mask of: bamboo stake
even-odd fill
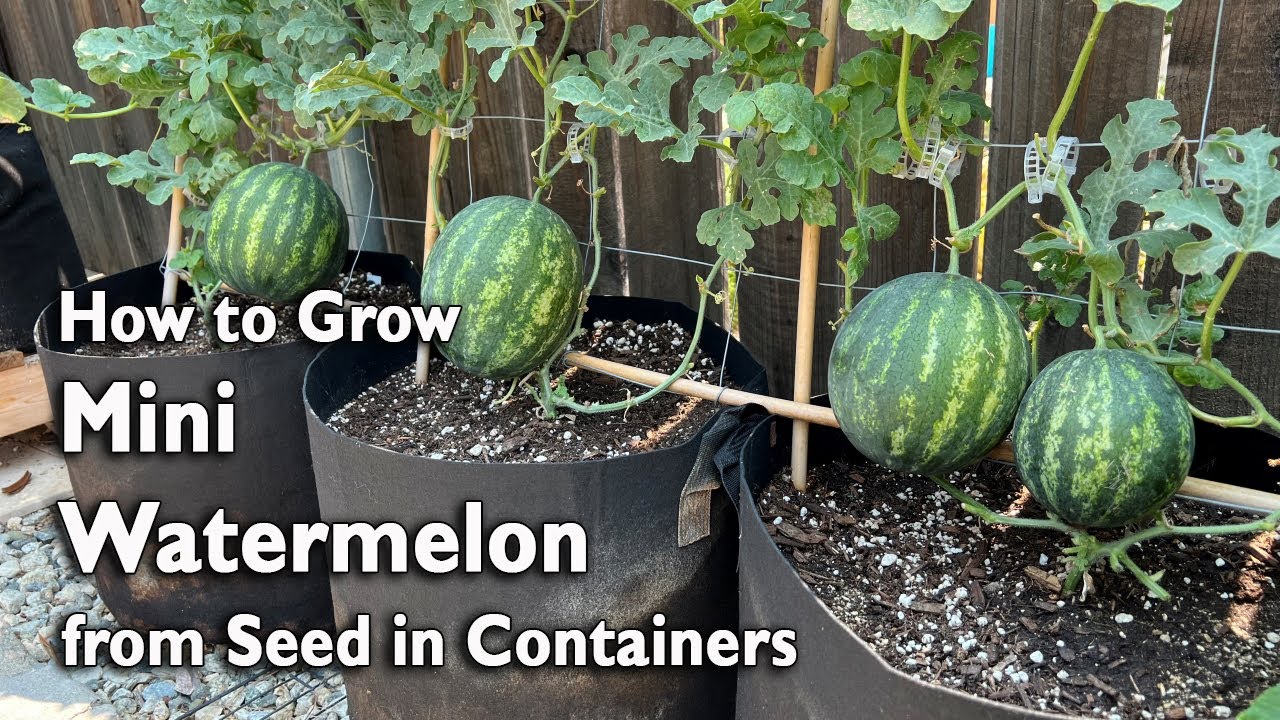
[[[173,191],[168,239],[166,250],[166,267],[162,295],[162,306],[172,306],[176,304],[179,277],[176,271],[172,269],[171,265],[177,254],[182,248],[184,235],[181,219],[181,215],[186,205],[186,197],[183,190],[179,188]],[[175,171],[179,176],[183,172],[186,156],[180,155],[175,158]]]
[[[439,234],[439,228],[436,221],[438,212],[439,190],[439,180],[437,170],[444,170],[437,167],[442,147],[442,129],[437,125],[430,133],[429,148],[429,171],[426,208],[426,224],[424,233],[422,269],[425,274],[427,260]],[[421,385],[429,382],[429,365],[431,354],[431,345],[427,342],[419,341],[415,366],[415,382]],[[448,84],[448,54],[447,47],[440,60],[439,72],[444,82]]]
[[[803,227],[794,371],[793,400],[799,403],[808,403],[812,393],[812,368],[813,364],[820,241],[820,227],[806,223]],[[816,96],[830,88],[835,62],[836,30],[839,11],[839,0],[823,0],[820,25],[820,31],[829,42],[819,50],[813,90]],[[803,491],[807,486],[809,424],[802,420],[793,423],[792,452],[791,460],[793,483],[798,490]],[[816,148],[810,148],[810,154],[816,153]]]
[[[667,392],[717,402],[726,406],[760,405],[773,414],[809,424],[837,428],[838,424],[833,411],[828,408],[704,383],[681,378],[672,385]],[[1180,496],[1268,513],[1280,510],[1280,495],[1225,484],[1188,476],[1179,491]],[[567,353],[563,359],[567,365],[650,387],[656,387],[667,379],[668,375],[596,358],[580,353]],[[1012,463],[1014,459],[1013,448],[1006,440],[988,455],[990,459]]]

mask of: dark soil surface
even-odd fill
[[[541,420],[539,403],[521,387],[504,403],[510,385],[470,376],[433,353],[429,385],[416,385],[411,366],[366,391],[327,420],[331,427],[344,434],[400,453],[467,462],[568,462],[618,456],[676,446],[692,438],[717,410],[714,403],[663,393],[624,412],[576,415],[563,412],[554,420]],[[578,343],[594,356],[664,373],[676,371],[688,346],[690,334],[673,322],[655,326],[597,321],[591,333]],[[581,404],[616,402],[642,393],[644,388],[599,374],[572,369],[566,375],[571,395]],[[698,357],[688,378],[718,384],[721,378],[717,359]]]
[[[161,342],[145,336],[136,342],[126,343],[111,339],[101,343],[90,342],[81,344],[76,350],[76,354],[90,356],[121,357],[172,357],[198,355],[241,350],[251,346],[261,347],[287,343],[304,339],[298,324],[298,305],[269,303],[248,296],[232,293],[220,293],[214,300],[215,305],[228,296],[232,305],[241,308],[262,305],[271,308],[277,318],[277,331],[268,342],[254,344],[244,341],[225,345],[212,340],[201,319],[198,307],[185,338],[180,342],[169,340]],[[347,274],[340,275],[328,288],[344,292],[345,301],[350,304],[386,307],[395,305],[406,306],[416,305],[419,301],[417,288],[407,285],[384,285],[379,281],[371,282],[366,271],[357,271],[347,286]],[[228,321],[230,328],[238,331],[240,317]],[[196,307],[194,299],[189,299],[184,305]]]
[[[928,479],[897,474],[874,465],[835,461],[814,470],[809,493],[796,493],[784,471],[762,495],[759,505],[771,535],[817,596],[891,665],[919,679],[1010,704],[1068,715],[1129,720],[1234,717],[1265,689],[1280,682],[1280,602],[1277,597],[1280,545],[1275,534],[1157,539],[1130,554],[1148,572],[1166,568],[1162,585],[1174,595],[1170,602],[1157,601],[1133,578],[1097,565],[1091,573],[1093,592],[1085,599],[1059,596],[1060,580],[1065,577],[1064,536],[1053,532],[981,524]],[[988,462],[952,480],[1000,512],[1043,516],[1009,467]],[[1250,521],[1230,511],[1176,500],[1166,514],[1174,524],[1201,525]]]

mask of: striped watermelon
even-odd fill
[[[830,356],[828,381],[831,404],[843,432],[860,452],[872,460],[891,469],[920,474],[942,474],[977,462],[1006,436],[1029,378],[1029,347],[1022,328],[1005,301],[987,286],[957,274],[923,273],[896,278],[865,297],[841,327]]]
[[[1189,470],[1194,448],[1194,425],[1187,403],[1167,373],[1149,360],[1131,351],[1113,349],[1076,351],[1060,357],[1044,369],[1032,385],[1017,416],[1014,431],[1015,454],[1023,482],[1039,503],[1066,522],[1087,527],[1118,527],[1140,520],[1162,507],[1179,488]]]
[[[462,311],[449,343],[439,343],[442,354],[457,366],[474,375],[495,379],[517,378],[540,368],[564,347],[577,315],[583,284],[582,260],[577,239],[565,221],[547,207],[529,200],[510,196],[495,196],[471,204],[448,223],[430,252],[423,277],[421,300],[425,306],[461,306]]]
[[[287,163],[275,162],[255,165],[239,173],[228,182],[211,205],[206,250],[206,261],[225,283],[239,292],[276,302],[293,302],[313,289],[327,285],[341,271],[347,250],[348,228],[345,210],[335,192],[314,173]]]

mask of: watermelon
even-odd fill
[[[294,302],[309,291],[329,284],[340,272],[345,261],[348,238],[348,224],[344,208],[335,192],[315,174],[285,162],[257,164],[239,173],[226,184],[211,205],[205,253],[208,266],[228,285],[239,292],[278,303]]]
[[[941,474],[970,465],[984,456],[1006,436],[1029,378],[1029,347],[1021,324],[1003,299],[988,287],[966,277],[948,273],[920,273],[897,278],[866,296],[840,328],[830,356],[828,382],[831,404],[841,428],[857,450],[870,459],[891,469],[918,474]]]
[[[438,343],[441,353],[459,368],[474,375],[494,379],[516,378],[539,369],[564,347],[578,314],[583,284],[583,265],[578,241],[565,221],[550,209],[530,200],[508,196],[496,196],[477,201],[460,212],[448,223],[429,254],[422,282],[421,302],[427,306],[461,306],[461,313],[449,343]]]
[[[1014,441],[1017,465],[1025,485],[1042,506],[1070,524],[1098,528],[1119,527],[1145,518],[1163,506],[1180,487],[1190,467],[1194,448],[1194,423],[1186,401],[1166,372],[1154,363],[1132,351],[1112,349],[1075,351],[1059,358],[1046,367],[1029,389],[1015,422]]]

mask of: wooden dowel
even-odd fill
[[[173,190],[168,238],[167,242],[165,260],[166,269],[164,279],[162,294],[162,305],[166,307],[176,305],[179,274],[170,266],[177,254],[182,248],[184,236],[181,215],[186,205],[186,197],[184,192],[181,188]],[[178,176],[182,174],[186,156],[180,155],[175,158],[175,171]]]
[[[438,212],[439,181],[437,170],[444,170],[437,167],[441,151],[442,133],[438,125],[430,132],[428,166],[429,170],[427,194],[422,267],[425,275],[428,258],[438,236],[439,229],[436,219]],[[429,379],[429,366],[431,354],[431,344],[419,341],[415,366],[415,383],[426,384]],[[441,56],[439,72],[444,82],[448,84],[448,49]]]
[[[808,424],[838,428],[838,423],[831,409],[806,403],[802,403],[680,378],[667,391],[677,394],[708,400],[731,406],[758,404],[773,414]],[[1280,495],[1225,484],[1193,477],[1187,477],[1179,492],[1181,496],[1268,513],[1280,510]],[[656,387],[668,379],[668,375],[597,358],[580,353],[567,353],[563,359],[567,365],[606,375],[648,387]],[[993,460],[1014,462],[1012,444],[1005,440],[987,456]]]
[[[794,370],[793,401],[802,404],[808,403],[812,395],[812,373],[814,349],[820,242],[820,229],[817,225],[803,225]],[[830,88],[834,70],[836,41],[835,32],[838,25],[839,0],[823,0],[819,30],[828,41],[818,52],[813,91],[815,96]],[[792,453],[791,463],[793,483],[797,489],[803,491],[807,485],[809,430],[807,421],[799,420],[793,424]],[[816,153],[816,148],[810,148],[810,154]]]

